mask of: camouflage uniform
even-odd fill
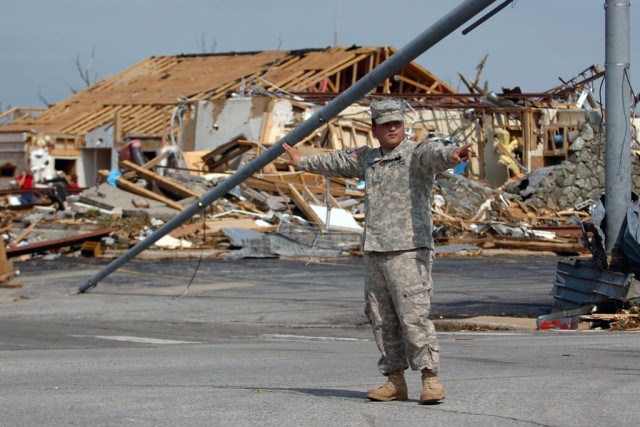
[[[378,148],[363,148],[302,157],[297,168],[317,174],[355,178],[366,181],[365,206],[365,227],[362,244],[365,264],[365,312],[372,326],[375,340],[382,355],[378,365],[383,374],[406,369],[409,365],[414,370],[429,369],[437,373],[439,366],[439,349],[433,324],[428,318],[432,291],[431,267],[435,254],[432,233],[431,194],[435,174],[458,164],[450,159],[454,147],[437,142],[417,143],[406,139],[395,148],[386,152]]]

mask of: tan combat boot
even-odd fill
[[[404,371],[398,371],[389,373],[387,382],[382,386],[380,388],[368,390],[367,394],[367,398],[374,401],[391,401],[396,400],[403,401],[408,399],[408,391],[404,376]]]
[[[422,378],[423,390],[420,397],[420,404],[432,404],[444,399],[445,397],[445,393],[443,385],[439,381],[436,374],[432,372],[427,369],[422,369]]]

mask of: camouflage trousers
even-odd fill
[[[381,353],[378,368],[383,374],[406,369],[410,366],[413,370],[429,369],[435,372],[439,370],[439,346],[436,339],[435,327],[429,319],[430,307],[433,288],[431,276],[431,269],[435,253],[431,250],[422,248],[414,250],[390,252],[368,252],[364,253],[365,271],[365,312],[371,324],[375,341]]]

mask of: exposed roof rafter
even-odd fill
[[[223,98],[235,93],[242,96],[256,90],[261,91],[306,94],[341,93],[397,51],[391,47],[361,47],[353,46],[291,51],[272,51],[151,57],[112,77],[104,79],[43,111],[37,115],[25,115],[0,126],[0,131],[30,131],[84,135],[96,128],[112,122],[117,112],[121,121],[123,134],[139,134],[160,135],[166,133],[167,117],[173,107],[189,100],[205,99],[210,100]],[[379,94],[407,95],[439,93],[454,94],[455,90],[414,62],[401,69],[396,78],[386,79],[372,93]]]

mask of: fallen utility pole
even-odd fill
[[[79,288],[79,293],[83,293],[95,287],[99,281],[103,279],[177,227],[221,197],[248,178],[283,154],[282,144],[293,146],[355,102],[412,61],[497,0],[466,0],[381,64],[338,96],[255,159],[241,168],[179,214],[159,228],[124,254],[109,264]]]

